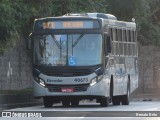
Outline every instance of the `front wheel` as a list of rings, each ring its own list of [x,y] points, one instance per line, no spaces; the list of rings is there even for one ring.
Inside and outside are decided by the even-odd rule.
[[[109,101],[107,97],[104,97],[100,99],[100,103],[101,107],[107,107],[109,103]]]
[[[43,102],[45,107],[47,108],[52,107],[53,103],[52,99],[48,97],[43,97]]]
[[[71,100],[71,104],[74,108],[75,107],[79,105],[79,100]]]
[[[69,99],[66,99],[62,100],[62,105],[65,107],[69,107],[70,105],[70,100]]]
[[[112,100],[113,105],[120,105],[120,96],[114,96],[113,95]]]

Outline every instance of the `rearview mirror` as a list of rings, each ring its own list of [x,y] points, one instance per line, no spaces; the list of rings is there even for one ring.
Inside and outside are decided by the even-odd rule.
[[[32,47],[31,46],[32,36],[32,32],[29,36],[28,43],[28,48],[30,51]]]
[[[107,35],[109,34],[104,34],[105,44],[105,49],[106,55],[109,53],[111,53],[111,40],[110,36]]]

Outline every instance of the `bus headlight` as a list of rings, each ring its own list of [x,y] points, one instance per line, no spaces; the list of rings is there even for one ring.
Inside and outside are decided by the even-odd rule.
[[[90,83],[90,86],[93,86],[94,85],[103,79],[103,75],[99,75],[101,76],[98,76],[92,79]]]
[[[34,77],[34,80],[43,87],[45,87],[45,81],[42,79],[38,77]]]
[[[40,80],[39,84],[44,87],[45,87],[45,83],[44,80],[40,79],[38,80]]]
[[[97,82],[97,78],[93,78],[91,81],[90,86],[92,86],[96,84]]]

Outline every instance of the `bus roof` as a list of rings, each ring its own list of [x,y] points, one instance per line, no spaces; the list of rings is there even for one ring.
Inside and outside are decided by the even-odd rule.
[[[115,16],[111,14],[99,13],[67,13],[67,14],[63,16],[68,17],[83,17],[81,16],[85,17],[89,17],[95,19],[102,19],[103,22],[101,23],[105,25],[106,24],[108,24],[108,26],[117,27],[123,27],[132,28],[136,28],[136,23],[132,21],[133,22],[118,21],[116,17]]]
[[[102,13],[68,13],[62,16],[56,17],[47,17],[43,18],[35,19],[35,21],[45,21],[43,22],[47,21],[58,20],[56,21],[61,20],[73,20],[71,19],[78,20],[92,20],[101,19],[102,21],[102,26],[107,25],[110,27],[118,27],[131,28],[135,29],[136,27],[136,26],[135,22],[131,22],[119,21],[117,19],[114,15]]]

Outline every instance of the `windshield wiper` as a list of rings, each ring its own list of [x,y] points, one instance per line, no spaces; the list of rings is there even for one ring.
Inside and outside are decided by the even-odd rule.
[[[61,46],[56,39],[54,35],[51,35],[56,44],[59,49],[61,49]],[[61,38],[60,41],[61,43]]]
[[[80,40],[84,35],[83,33],[77,38],[76,42],[71,46],[74,47],[75,47]]]

